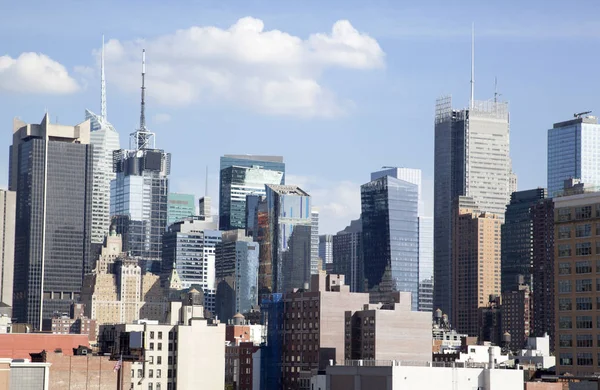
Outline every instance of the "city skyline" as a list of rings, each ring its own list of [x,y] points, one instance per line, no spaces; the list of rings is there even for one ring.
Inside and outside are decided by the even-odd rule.
[[[258,111],[254,107],[211,94],[188,105],[167,105],[157,94],[164,92],[164,83],[156,76],[148,76],[149,127],[156,132],[160,145],[174,154],[173,191],[205,195],[204,175],[187,167],[209,166],[208,195],[218,200],[218,157],[228,153],[276,154],[285,157],[289,172],[286,182],[304,187],[314,198],[314,202],[321,210],[321,234],[334,234],[360,215],[360,185],[368,173],[383,166],[402,166],[420,168],[423,172],[423,189],[428,215],[432,213],[433,161],[432,106],[438,96],[451,91],[458,107],[466,107],[469,93],[470,39],[471,22],[475,21],[476,45],[476,97],[482,99],[493,97],[495,75],[502,98],[510,101],[513,168],[519,177],[519,189],[542,187],[546,184],[544,167],[526,164],[532,154],[544,158],[546,148],[542,140],[553,123],[568,119],[573,113],[591,109],[592,94],[577,87],[594,75],[591,65],[586,62],[577,66],[565,60],[596,39],[595,31],[582,22],[575,29],[571,20],[553,16],[565,14],[561,5],[547,5],[553,12],[540,16],[533,7],[522,8],[518,19],[510,12],[512,4],[450,7],[431,3],[417,10],[382,4],[366,7],[353,2],[351,9],[342,11],[331,5],[323,6],[317,18],[307,17],[316,4],[309,2],[302,6],[235,6],[204,7],[200,16],[196,5],[191,5],[185,17],[168,21],[168,14],[182,10],[180,5],[169,9],[158,6],[116,5],[109,2],[102,8],[49,9],[38,3],[40,12],[57,20],[86,20],[76,16],[101,11],[114,18],[114,22],[87,27],[76,38],[52,31],[40,39],[9,20],[0,29],[0,36],[10,34],[19,38],[7,42],[0,72],[0,121],[8,127],[13,116],[17,115],[27,122],[37,121],[41,111],[47,108],[54,123],[57,116],[60,123],[79,123],[84,107],[99,111],[100,37],[106,35],[106,69],[108,112],[124,146],[128,134],[136,127],[138,97],[137,70],[115,65],[114,49],[117,39],[132,62],[140,55],[134,39],[144,39],[148,50],[148,68],[165,64],[164,52],[158,45],[161,39],[177,37],[176,31],[191,32],[192,25],[201,28],[212,26],[227,32],[244,17],[253,16],[255,29],[263,25],[262,35],[278,30],[305,44],[316,34],[331,36],[332,26],[353,27],[361,38],[366,33],[380,48],[361,58],[372,61],[359,66],[330,65],[300,75],[333,94],[338,102],[353,102],[344,115],[326,118]],[[15,94],[10,80],[12,61],[29,52],[41,53],[62,66],[69,77],[41,91],[26,83],[25,93]],[[324,142],[313,144],[315,159],[306,160],[302,152],[281,141],[282,129],[293,134],[303,129],[312,135],[322,134]],[[194,142],[183,144],[180,137],[205,137],[214,142],[219,133],[216,129],[224,129],[232,135],[229,147],[217,147],[199,156],[194,152]],[[135,13],[139,20],[156,15],[157,6],[164,15],[165,22],[158,31],[140,23],[119,23]],[[409,136],[414,146],[400,156],[394,148],[363,148],[382,138],[399,145]],[[263,131],[269,142],[239,136],[248,128]],[[424,17],[434,8],[449,17],[434,23]],[[196,130],[188,130],[184,124],[194,117],[199,121]],[[542,60],[557,52],[565,53],[564,58],[550,62]],[[250,60],[237,58],[222,60],[239,65]],[[48,26],[48,21],[35,18],[38,28]],[[285,75],[297,75],[291,67],[284,67]],[[434,59],[438,56],[449,59],[443,65]],[[48,94],[62,85],[66,82],[58,95]],[[334,150],[328,146],[335,139],[339,146]],[[2,160],[0,171],[6,172],[7,162]],[[5,135],[0,144],[8,145],[9,137]],[[526,64],[516,60],[524,56],[529,59]],[[334,169],[335,164],[343,164],[347,169]],[[348,20],[348,24],[335,25],[338,20]],[[200,84],[192,83],[193,90],[197,92]],[[292,13],[299,14],[297,20],[288,16]],[[173,138],[174,128],[182,135]],[[0,183],[7,181],[2,173]],[[131,80],[122,84],[124,76]],[[355,159],[361,153],[365,158]]]

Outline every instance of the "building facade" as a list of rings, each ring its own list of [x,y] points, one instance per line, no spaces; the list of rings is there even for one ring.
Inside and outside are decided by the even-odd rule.
[[[259,255],[259,245],[250,237],[246,237],[244,229],[235,230],[222,232],[222,241],[215,246],[216,305],[215,312],[220,320],[226,322],[238,313],[244,313],[249,311],[258,304],[258,277]]]
[[[596,117],[590,116],[579,116],[574,119],[554,124],[552,129],[548,129],[547,165],[548,195],[553,197],[563,190],[563,181],[572,178],[580,179],[587,187],[600,186],[600,156],[597,155],[598,141],[600,134],[600,126]]]
[[[529,285],[525,284],[520,284],[517,289],[502,292],[502,331],[504,335],[507,331],[510,335],[510,341],[506,346],[512,351],[517,351],[523,349],[532,333],[533,320],[532,322],[533,307],[532,306],[533,302]]]
[[[472,198],[481,212],[490,212],[498,215],[502,218],[510,197],[512,168],[509,153],[509,115],[507,103],[492,101],[473,101],[469,109],[457,110],[452,108],[452,101],[450,97],[442,97],[436,102],[435,129],[434,196],[434,306],[446,313],[452,313],[452,248],[453,204],[458,196],[468,196]]]
[[[353,221],[343,230],[333,236],[332,245],[333,269],[334,274],[344,275],[345,283],[349,285],[351,292],[362,292],[364,289],[364,271],[362,258],[363,254],[362,247],[362,220],[358,219]]]
[[[418,309],[419,241],[418,210],[418,186],[409,182],[389,176],[383,176],[375,180],[361,186],[362,228],[362,242],[364,265],[364,276],[367,280],[368,290],[380,290],[385,287],[381,283],[387,275],[392,280],[389,287],[393,291],[411,291],[414,311]]]
[[[418,311],[433,312],[433,281],[432,277],[427,279],[421,279],[419,282],[419,290]]]
[[[196,215],[196,209],[195,198],[193,194],[169,193],[167,203],[167,227],[174,223],[193,216]]]
[[[15,229],[15,259],[14,274],[13,315],[18,321],[32,324],[35,329],[41,329],[43,319],[51,317],[54,312],[68,312],[71,302],[78,301],[84,273],[90,270],[91,221],[93,156],[90,141],[90,122],[86,121],[74,126],[51,124],[48,113],[39,125],[25,123],[15,118],[13,129],[13,143],[11,147],[10,181],[9,186],[11,190],[17,191]]]
[[[531,288],[533,287],[532,274],[534,245],[532,207],[542,200],[546,198],[546,190],[541,188],[511,193],[511,200],[509,205],[507,205],[504,224],[502,226],[502,257],[501,266],[502,292],[509,291],[519,291],[519,285],[520,277],[524,278],[524,282]]]
[[[319,235],[319,248],[318,255],[321,259],[324,265],[324,266],[328,264],[333,264],[333,235],[328,234],[324,235]]]
[[[479,335],[478,322],[478,309],[486,305],[491,295],[500,296],[500,257],[501,239],[500,233],[502,221],[498,215],[489,213],[482,213],[477,209],[477,205],[472,198],[460,196],[455,203],[455,215],[453,219],[453,238],[452,273],[453,281],[451,322],[458,332],[474,336]]]
[[[16,195],[15,191],[0,190],[0,232],[2,232],[2,239],[0,239],[0,305],[4,304],[8,307],[12,307],[13,301],[14,260],[15,260],[14,252],[15,244],[15,227]]]
[[[312,207],[311,210],[311,265],[310,270],[311,274],[317,274],[320,269],[325,270],[325,264],[324,260],[320,258],[319,253],[319,212],[316,207]]]
[[[224,155],[220,160],[219,215],[219,228],[222,230],[245,229],[246,201],[246,196],[252,194],[265,195],[265,184],[283,185],[285,181],[285,165],[281,156],[226,155]]]
[[[433,277],[433,217],[421,216],[419,218],[419,305],[419,311],[433,311],[433,286],[434,282]]]

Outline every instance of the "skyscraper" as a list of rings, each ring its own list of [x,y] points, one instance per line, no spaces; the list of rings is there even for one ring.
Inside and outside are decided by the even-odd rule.
[[[111,215],[115,221],[117,233],[122,234],[124,250],[129,253],[131,257],[138,259],[143,270],[159,273],[160,267],[162,244],[162,236],[167,226],[167,205],[171,155],[160,149],[156,149],[154,143],[154,134],[146,128],[145,119],[145,51],[142,63],[142,97],[140,121],[140,128],[130,135],[130,150],[122,149],[114,152],[113,160],[116,177],[111,183]]]
[[[316,207],[312,207],[311,212],[311,274],[317,274],[319,270],[319,212]],[[325,269],[324,260],[322,260],[322,269]]]
[[[532,290],[533,245],[534,247],[533,226],[532,207],[542,200],[546,197],[546,190],[542,188],[515,192],[511,196],[510,204],[506,207],[505,219],[502,229],[501,255],[502,259],[501,264],[502,292],[511,291],[519,291],[520,284],[519,279],[521,275],[524,279],[524,283]]]
[[[548,131],[547,169],[548,193],[549,197],[553,197],[563,190],[564,180],[571,178],[578,178],[588,187],[595,187],[600,186],[600,156],[598,152],[600,145],[600,126],[596,117],[592,116],[586,116],[587,112],[582,114],[576,114],[576,118],[567,121],[556,123]]]
[[[84,273],[89,272],[92,266],[89,256],[91,240],[91,220],[93,155],[90,143],[90,122],[86,121],[74,126],[51,124],[47,113],[40,124],[27,124],[15,118],[13,130],[13,143],[10,149],[11,159],[9,189],[17,191],[15,231],[15,253],[13,315],[18,321],[32,324],[35,329],[42,329],[42,319],[49,318],[56,312],[68,312],[72,302],[79,299]]]
[[[364,289],[364,272],[362,258],[362,221],[358,219],[353,221],[344,229],[333,236],[332,243],[333,273],[336,274],[344,275],[346,283],[350,286],[350,292],[362,292]]]
[[[555,295],[554,274],[554,261],[555,257],[554,250],[554,203],[550,197],[539,202],[532,207],[533,233],[533,264],[532,268],[533,276],[533,329],[534,335],[538,337],[547,333],[550,337],[551,343],[551,349],[554,350],[554,345],[553,343],[555,331],[554,304]]]
[[[85,110],[85,118],[90,121],[91,128],[90,143],[93,147],[93,179],[92,202],[92,223],[91,238],[92,244],[99,246],[104,242],[104,238],[108,235],[111,222],[110,213],[110,182],[116,177],[113,168],[113,153],[120,148],[119,135],[111,123],[107,121],[106,91],[104,65],[104,41],[103,39],[101,61],[101,114],[98,115],[89,110]]]
[[[384,280],[391,280],[391,291],[411,291],[413,311],[418,309],[419,267],[418,263],[419,253],[418,194],[418,185],[390,176],[383,176],[361,186],[362,226],[362,242],[364,265],[364,276],[367,280],[369,290],[382,290]]]
[[[193,194],[170,193],[168,194],[167,217],[167,224],[168,226],[175,222],[180,221],[186,218],[194,216],[196,213],[196,209],[195,198]]]
[[[13,297],[14,261],[15,233],[16,194],[14,191],[0,190],[0,232],[2,235],[0,241],[0,303],[12,307]]]
[[[507,103],[496,101],[471,101],[470,108],[459,110],[452,109],[451,97],[444,97],[437,100],[435,120],[434,229],[434,308],[439,308],[445,313],[452,313],[452,280],[451,276],[452,264],[452,214],[453,203],[460,195],[472,198],[480,212],[495,213],[502,219],[506,205],[509,201],[512,172],[509,150],[509,115]]]
[[[225,166],[224,160],[228,160],[227,156],[221,158],[220,185],[219,220],[219,228],[222,230],[245,229],[246,207],[246,195],[265,195],[265,184],[274,184],[279,185],[284,183],[284,171],[268,169],[260,164],[266,163],[254,160],[241,160],[244,165],[231,165]],[[272,163],[269,167],[280,169],[284,169],[284,163]]]
[[[333,261],[333,235],[328,234],[324,235],[319,235],[319,256],[322,260],[323,264],[323,268],[326,269],[327,264],[332,267]],[[347,283],[350,278],[346,278]]]
[[[306,283],[310,283],[312,252],[312,241],[311,228],[312,224],[311,201],[309,194],[296,186],[288,185],[266,185],[266,196],[262,198],[257,206],[257,217],[256,234],[260,247],[259,272],[259,289],[262,297],[272,292],[284,292],[297,288],[303,288]]]

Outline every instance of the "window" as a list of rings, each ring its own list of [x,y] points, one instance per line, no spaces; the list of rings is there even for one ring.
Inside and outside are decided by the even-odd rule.
[[[591,229],[591,224],[583,224],[581,225],[577,225],[575,230],[576,232],[575,236],[579,238],[580,237],[590,237],[592,228]]]
[[[573,365],[573,357],[572,353],[560,353],[560,359],[559,357],[560,363],[560,365],[566,366],[570,366]]]
[[[558,211],[558,221],[569,221],[571,218],[571,212],[570,208],[559,208]]]
[[[149,343],[149,350],[153,351],[154,349],[154,343],[150,342],[152,343]]]
[[[572,291],[572,287],[571,280],[559,280],[559,293],[569,293]]]
[[[172,356],[168,356],[168,365],[172,365]]]
[[[577,310],[593,310],[592,299],[591,297],[579,297],[577,298],[576,299],[576,304]]]
[[[154,331],[151,331],[150,334],[150,339],[154,339]]]
[[[569,244],[562,244],[558,245],[558,256],[561,257],[567,257],[571,256],[571,248]]]
[[[142,378],[143,372],[143,370],[142,369],[138,369],[138,378]]]
[[[157,356],[157,363],[158,365],[162,364],[162,358],[161,356]]]
[[[149,364],[153,364],[154,362],[154,356],[148,356],[148,360]]]
[[[577,365],[580,366],[589,366],[593,365],[592,353],[587,352],[583,352],[583,353],[578,352],[577,355]]]
[[[562,262],[560,263],[559,264],[559,275],[566,275],[571,274],[571,265],[570,263]]]
[[[153,378],[153,371],[154,370],[150,369],[148,371],[148,376],[149,378]]]
[[[576,273],[579,274],[583,274],[592,273],[592,265],[590,261],[580,261],[576,262]]]
[[[153,390],[153,383],[148,383],[148,390]]]
[[[577,316],[576,319],[576,328],[579,329],[592,329],[593,327],[592,317],[590,316]]]
[[[572,303],[571,298],[559,298],[559,311],[568,311],[572,310]]]
[[[589,348],[593,347],[593,338],[591,334],[579,334],[575,337],[577,337],[577,347],[585,348]]]
[[[581,206],[575,208],[575,219],[587,219],[591,218],[592,215],[591,206]]]
[[[559,317],[559,328],[562,329],[572,329],[572,318],[570,317],[561,317],[563,316]]]
[[[156,390],[161,390],[161,383],[156,383]]]
[[[559,346],[562,347],[572,347],[572,335],[570,334],[560,334],[559,342]],[[599,339],[600,341],[600,337],[599,335]]]
[[[583,279],[581,280],[576,280],[576,292],[591,292],[592,290],[592,280],[590,279]]]
[[[157,369],[156,372],[156,378],[161,378],[161,369]]]
[[[571,238],[571,226],[560,226],[558,232],[558,238],[561,239],[566,239]]]
[[[158,333],[158,339],[161,340],[162,340],[163,334],[162,330],[161,332],[160,330]]]
[[[167,378],[172,378],[172,370],[170,369],[168,369],[167,374]]]
[[[591,242],[584,242],[582,243],[576,243],[576,256],[587,256],[592,254],[592,249]]]
[[[158,343],[157,344],[157,349],[158,351],[162,351],[162,343],[160,342]]]

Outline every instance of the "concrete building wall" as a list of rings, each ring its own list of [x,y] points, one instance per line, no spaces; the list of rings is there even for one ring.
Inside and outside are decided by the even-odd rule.
[[[398,310],[375,310],[375,360],[382,360],[427,361],[431,361],[432,345],[431,318],[430,313],[424,312],[402,311]]]
[[[51,364],[49,376],[49,390],[112,390],[117,388],[119,372],[114,370],[116,362],[109,360],[109,356],[66,356],[62,354],[48,353],[46,362]],[[125,361],[122,366],[123,383],[128,384],[131,380],[131,363]]]
[[[0,190],[0,232],[2,232],[2,238],[0,241],[0,302],[12,307],[13,295],[14,247],[15,231],[16,192],[12,191]]]

